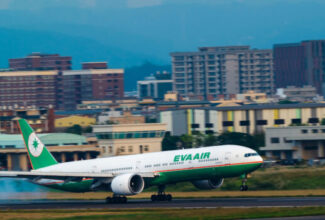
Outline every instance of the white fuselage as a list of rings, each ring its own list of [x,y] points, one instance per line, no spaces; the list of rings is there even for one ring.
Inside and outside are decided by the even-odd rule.
[[[222,146],[203,147],[199,148],[178,150],[132,155],[93,159],[69,162],[62,163],[39,169],[36,171],[57,172],[78,172],[101,173],[112,173],[116,174],[129,173],[154,172],[160,172],[177,170],[191,168],[197,168],[209,166],[240,164],[260,162],[264,160],[253,150],[246,147],[234,145],[220,145]],[[246,157],[244,156],[248,153],[252,154],[253,156]]]

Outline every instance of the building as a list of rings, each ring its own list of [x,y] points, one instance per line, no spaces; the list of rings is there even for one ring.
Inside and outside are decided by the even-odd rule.
[[[317,94],[317,92],[316,88],[311,86],[306,85],[302,87],[289,86],[285,88],[283,88],[283,94],[287,100],[301,102],[310,102],[321,101],[323,98]]]
[[[141,115],[134,115],[131,113],[133,112],[125,111],[124,110],[123,115],[119,116],[111,116],[109,119],[112,123],[117,124],[141,124],[145,123],[145,117]]]
[[[289,126],[291,127],[273,128],[267,128],[265,134],[265,141],[266,147],[259,149],[264,152],[267,158],[278,159],[305,159],[305,160],[325,157],[325,126]]]
[[[275,82],[276,88],[284,88],[288,86],[292,86],[301,87],[305,85],[311,85],[317,89],[317,93],[323,96],[325,95],[325,80],[324,76],[325,72],[325,62],[324,64],[325,56],[325,40],[311,40],[307,41],[303,41],[300,43],[282,44],[278,44],[274,45],[274,60]]]
[[[39,133],[52,132],[54,131],[54,110],[51,108],[47,109],[4,109],[0,110],[0,133],[11,134],[16,134],[20,133],[20,131],[18,123],[18,119],[22,118],[26,119],[31,126],[35,131]]]
[[[159,74],[159,77],[157,78],[153,76],[149,77],[146,77],[146,79],[141,81],[137,81],[138,96],[140,99],[147,98],[153,98],[157,100],[163,100],[166,93],[173,90],[173,80],[163,78],[164,74]]]
[[[78,70],[64,71],[58,76],[57,93],[57,109],[65,109],[67,110],[76,109],[77,105],[82,103],[82,101],[91,100],[107,100],[114,99],[123,98],[124,92],[124,69],[91,69],[89,70]]]
[[[125,110],[129,110],[138,108],[139,100],[135,97],[125,97],[123,98],[119,98],[112,100],[107,100],[109,99],[103,100],[94,100],[82,101],[82,104],[77,104],[77,109],[100,109],[108,111],[114,111],[114,110],[118,111]]]
[[[270,95],[274,92],[273,63],[273,59],[272,50],[264,50],[250,49],[249,46],[229,46],[227,47],[201,47],[198,52],[177,52],[171,53],[172,59],[172,72],[174,84],[173,89],[181,95],[186,96],[194,95],[202,97],[206,99],[214,99],[221,94],[233,94],[244,93],[250,90],[257,92],[261,92]]]
[[[72,58],[69,56],[61,56],[58,54],[44,54],[36,52],[35,52],[24,58],[21,58],[9,59],[9,65],[10,69],[15,70],[21,71],[42,70],[70,70],[72,65],[71,62]]]
[[[87,127],[96,123],[96,119],[94,118],[82,116],[72,115],[74,116],[69,116],[55,119],[55,126],[56,130],[64,129],[68,127],[70,127],[74,125],[78,125],[82,127]]]
[[[56,105],[56,101],[57,71],[9,71],[7,72],[0,72],[0,106],[7,108],[13,107],[17,108],[18,107],[32,107],[36,108],[54,106]]]
[[[29,107],[39,108],[42,107],[47,108],[52,105],[56,109],[75,110],[78,104],[80,104],[86,100],[111,100],[123,98],[124,92],[124,69],[91,69],[89,70],[63,71],[14,71],[0,72],[0,107],[8,108]]]
[[[265,103],[269,102],[269,99],[268,99],[266,94],[264,93],[257,93],[251,90],[246,93],[240,94],[236,94],[236,96],[237,100],[241,100],[245,102],[246,103]]]
[[[102,151],[102,156],[111,156],[120,155],[137,154],[151,152],[156,152],[161,151],[161,143],[165,133],[166,129],[166,125],[158,123],[145,123],[141,124],[123,124],[101,125],[93,125],[93,133],[97,136],[98,144]]]
[[[239,132],[252,134],[265,132],[265,129],[271,127],[285,127],[293,125],[319,125],[321,121],[325,118],[325,103],[300,103],[296,104],[256,104],[246,105],[213,107],[203,108],[181,109],[172,109],[161,111],[159,114],[159,122],[167,124],[167,130],[173,135],[192,134],[193,131],[197,131],[209,133],[213,131],[217,133],[230,132]]]
[[[52,133],[48,134],[38,134],[41,141],[46,145],[48,149],[59,162],[64,162],[83,159],[88,159],[95,158],[101,153],[100,148],[95,145],[88,144],[84,136],[66,133]],[[23,139],[21,135],[14,135],[0,134],[0,167],[10,170],[29,170],[31,167],[27,154],[25,146]]]
[[[192,134],[196,132],[200,132],[204,134],[212,134],[218,132],[217,126],[216,125],[218,114],[217,110],[193,109],[177,109],[173,110],[168,110],[160,112],[159,122],[167,125],[166,131],[175,136],[179,136],[185,134]]]
[[[107,62],[83,62],[82,65],[82,69],[107,69],[108,67]]]

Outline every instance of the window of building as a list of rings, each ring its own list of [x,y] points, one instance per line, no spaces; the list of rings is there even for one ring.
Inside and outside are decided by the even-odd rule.
[[[149,146],[147,145],[144,146],[144,151],[147,151],[145,152],[149,151]]]
[[[133,147],[132,146],[128,146],[128,152],[133,152]]]
[[[207,130],[206,129],[205,134],[210,135],[214,134],[214,131],[212,130]]]
[[[191,128],[199,128],[201,126],[198,124],[191,124]]]
[[[275,119],[274,122],[274,124],[278,125],[285,124],[285,120],[283,119]]]
[[[293,141],[292,140],[288,140],[288,139],[284,137],[283,139],[284,143],[292,143]]]
[[[223,125],[224,127],[233,126],[233,121],[223,121]]]
[[[205,126],[207,128],[213,128],[213,123],[206,123]]]
[[[308,130],[307,129],[303,129],[302,128],[301,133],[305,133],[303,134],[308,133]]]
[[[256,123],[256,125],[267,125],[267,120],[257,120]]]
[[[113,147],[111,146],[109,146],[109,153],[113,153]]]
[[[271,143],[280,143],[280,141],[278,137],[271,137],[271,140],[270,138]]]
[[[125,152],[125,146],[121,146],[120,148],[120,152]]]
[[[312,129],[312,133],[318,133],[318,129]]]
[[[240,121],[240,126],[249,126],[250,125],[250,121],[246,120],[242,121]]]
[[[297,119],[292,119],[291,122],[292,120],[292,124],[301,124],[301,119],[295,118]]]
[[[319,119],[317,118],[309,118],[308,123],[313,123],[311,124],[319,123]]]

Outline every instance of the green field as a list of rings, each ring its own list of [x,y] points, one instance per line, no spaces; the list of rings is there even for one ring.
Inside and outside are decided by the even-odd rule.
[[[257,171],[253,173],[251,177],[248,181],[249,190],[290,190],[313,189],[325,189],[325,167],[275,167],[273,168],[261,168]],[[199,191],[190,183],[179,183],[177,184],[168,186],[166,191],[175,192],[182,192]],[[225,180],[223,186],[218,190],[237,191],[241,184],[241,178],[230,178]],[[152,188],[147,191],[156,191]]]
[[[325,215],[325,207],[304,207],[300,208],[295,207],[291,208],[226,208],[204,209],[140,209],[116,210],[98,209],[76,210],[35,210],[31,211],[27,210],[12,210],[0,211],[1,219],[79,219],[109,219],[120,220],[129,219],[150,220],[154,219],[157,220],[162,219],[167,220],[188,219],[192,220],[217,219],[244,219],[257,218],[276,217],[299,216],[304,216]]]

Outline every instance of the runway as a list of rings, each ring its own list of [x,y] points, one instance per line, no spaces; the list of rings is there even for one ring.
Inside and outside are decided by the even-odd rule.
[[[203,199],[175,199],[170,202],[152,202],[149,200],[131,199],[125,204],[107,204],[102,200],[36,200],[8,201],[0,200],[0,210],[7,209],[87,209],[91,208],[106,209],[115,209],[150,208],[209,208],[232,207],[291,207],[314,206],[325,206],[325,197],[278,197],[276,198],[271,197],[267,198],[225,198]]]

